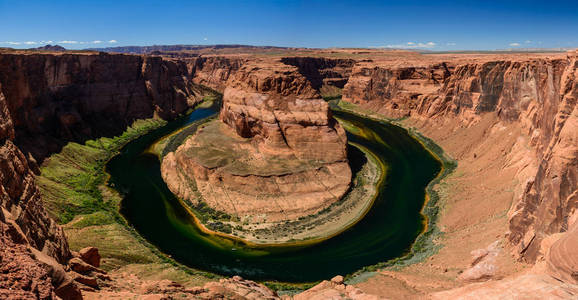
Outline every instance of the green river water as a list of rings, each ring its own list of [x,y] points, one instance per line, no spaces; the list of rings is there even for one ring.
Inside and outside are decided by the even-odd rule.
[[[441,171],[441,163],[403,128],[384,122],[380,122],[337,110],[333,112],[336,117],[347,124],[349,140],[368,148],[387,167],[387,171],[378,188],[378,195],[370,211],[356,224],[333,238],[311,245],[271,246],[249,246],[241,242],[203,233],[194,225],[193,218],[169,190],[161,178],[159,161],[157,156],[144,152],[148,147],[160,138],[191,123],[212,116],[217,112],[213,109],[197,109],[190,114],[131,142],[107,164],[107,171],[111,176],[109,184],[123,194],[121,212],[133,227],[150,242],[179,262],[194,268],[225,275],[236,275],[255,280],[273,280],[285,282],[310,282],[355,272],[363,267],[401,256],[407,253],[418,235],[424,230],[424,217],[421,212],[426,196],[425,191],[428,184]],[[350,146],[349,157],[353,171],[359,169],[366,159],[363,153]]]

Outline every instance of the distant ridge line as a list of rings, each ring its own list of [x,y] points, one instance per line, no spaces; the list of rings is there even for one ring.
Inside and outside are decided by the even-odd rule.
[[[123,53],[146,54],[155,51],[194,51],[210,49],[218,50],[221,49],[231,49],[235,48],[256,49],[280,49],[278,50],[297,49],[292,47],[264,46],[256,46],[236,44],[218,44],[216,45],[163,45],[141,46],[122,46],[99,48],[89,48],[84,50],[107,52]]]

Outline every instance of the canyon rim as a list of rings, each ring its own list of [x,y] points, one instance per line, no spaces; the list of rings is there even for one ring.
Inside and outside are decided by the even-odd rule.
[[[72,14],[42,26],[22,23],[22,8],[0,2],[0,25],[11,24],[0,44],[0,299],[546,299],[577,299],[578,291],[578,44],[551,41],[578,29],[576,4],[528,4],[524,10],[510,5],[441,3],[410,6],[387,3],[319,3],[226,3],[235,8],[177,1],[164,4],[173,17],[150,15],[161,8],[145,1],[138,8],[125,3],[96,5],[29,4],[30,12],[54,12],[55,7]],[[17,34],[34,36],[25,28],[73,35],[72,19],[86,35],[115,33],[124,38],[42,41],[11,39]],[[455,19],[422,21],[400,28],[406,17],[445,12],[452,12]],[[385,27],[390,41],[379,47],[369,43],[366,36],[383,37]],[[440,40],[397,42],[426,32]],[[510,36],[531,31],[536,37],[502,44]],[[219,12],[220,23],[206,14],[184,15],[194,9]],[[94,24],[95,14],[105,8],[114,16]],[[260,45],[273,44],[302,45],[293,47],[236,45],[232,41]],[[543,25],[539,30],[517,21],[531,19]],[[74,13],[80,6],[89,18],[80,21]],[[188,45],[210,42],[213,35],[226,44]],[[197,42],[163,45],[190,38]],[[483,38],[484,45],[472,40],[472,36]],[[484,24],[492,37],[478,29]],[[120,16],[117,11],[126,12],[126,24]]]

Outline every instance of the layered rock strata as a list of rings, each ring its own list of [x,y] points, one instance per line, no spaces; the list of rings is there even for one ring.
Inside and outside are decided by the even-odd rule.
[[[297,67],[299,72],[303,75],[310,81],[311,85],[314,89],[319,90],[326,86],[332,86],[340,89],[344,87],[351,73],[353,67],[356,61],[352,59],[335,59],[319,57],[285,57],[281,59],[283,63]]]
[[[408,116],[414,114],[423,98],[437,94],[451,74],[450,67],[445,63],[439,63],[428,66],[408,67],[381,67],[377,64],[370,62],[360,62],[354,66],[352,75],[349,80],[343,91],[343,100],[354,103],[359,104],[378,112],[385,112],[388,116],[396,118]]]
[[[225,89],[228,81],[231,76],[240,69],[242,65],[246,64],[249,60],[238,57],[228,57],[211,56],[207,57],[200,57],[192,59],[187,59],[186,61],[191,73],[193,82],[213,89],[222,93]]]
[[[6,99],[0,91],[0,139],[1,143],[0,148],[0,297],[4,299],[55,299],[59,297],[65,299],[83,299],[79,288],[74,279],[75,272],[65,273],[65,267],[72,256],[63,230],[54,220],[49,217],[43,206],[34,178],[34,167],[30,164],[29,160],[13,142],[15,134],[12,119],[9,113]]]
[[[247,217],[252,220],[283,221],[317,213],[340,199],[349,188],[351,173],[347,160],[345,131],[331,116],[327,103],[323,101],[307,79],[298,72],[295,67],[273,62],[254,62],[243,66],[228,80],[224,95],[220,119],[225,125],[213,124],[199,130],[198,134],[190,139],[173,154],[167,155],[163,161],[163,176],[174,193],[195,203],[199,201],[191,187],[191,177],[205,202],[212,208],[243,218]]]
[[[46,215],[36,191],[33,176],[36,169],[34,158],[41,159],[69,140],[81,141],[87,138],[118,133],[134,119],[158,115],[168,117],[178,114],[194,99],[187,76],[224,92],[228,81],[247,80],[253,87],[246,88],[240,83],[235,83],[244,94],[283,95],[283,88],[272,90],[265,87],[282,86],[285,80],[266,80],[254,75],[246,68],[255,58],[195,58],[183,62],[137,56],[84,54],[2,54],[0,58],[0,133],[1,227],[0,297],[55,298],[55,291],[75,290],[69,279],[50,275],[58,273],[44,254],[60,264],[66,263],[70,255],[62,232]],[[435,127],[449,119],[454,126],[470,128],[487,119],[498,122],[488,128],[484,136],[497,136],[496,132],[520,127],[523,131],[519,143],[502,150],[508,169],[523,163],[524,170],[516,174],[518,183],[509,219],[508,239],[513,244],[516,255],[530,262],[544,258],[549,274],[568,283],[576,281],[576,181],[577,109],[576,52],[564,57],[513,55],[505,58],[438,57],[433,55],[418,64],[393,57],[387,62],[357,61],[351,71],[344,67],[315,67],[320,75],[309,69],[307,59],[285,62],[294,66],[282,71],[313,81],[317,78],[335,82],[349,76],[344,89],[344,99],[393,117],[409,116]],[[294,126],[304,121],[283,122],[275,128],[262,117],[248,117],[250,112],[262,110],[269,116],[269,109],[253,109],[242,101],[238,106],[230,105],[224,117],[237,138],[255,145],[254,149],[277,155],[309,155],[290,148],[280,135],[287,124]],[[440,298],[476,296],[496,297],[524,292],[532,297],[545,290],[568,297],[576,293],[575,286],[565,285],[560,293],[554,289],[560,282],[542,274],[475,285],[441,294]],[[319,97],[308,88],[302,88],[307,99]],[[517,149],[525,149],[529,155],[507,154]],[[269,68],[253,64],[254,74]],[[293,137],[293,142],[311,143],[307,138]],[[518,288],[533,287],[531,294]],[[340,75],[329,76],[332,69]]]
[[[196,101],[194,84],[189,80],[190,74],[184,62],[163,60],[159,57],[148,57],[124,55],[94,54],[17,54],[5,53],[0,55],[0,80],[14,126],[15,134],[15,143],[27,153],[32,153],[36,159],[43,159],[47,154],[58,152],[67,141],[81,142],[94,137],[118,135],[135,120],[157,116],[164,118],[172,118],[183,112]]]
[[[445,120],[454,119],[466,127],[478,124],[486,114],[494,114],[501,127],[506,128],[521,127],[536,158],[527,157],[532,161],[524,166],[525,171],[517,174],[519,183],[509,214],[509,231],[506,237],[514,247],[515,255],[528,262],[533,262],[545,253],[540,251],[542,240],[549,235],[569,231],[569,222],[578,204],[578,111],[577,54],[573,52],[566,56],[504,59],[480,58],[464,63],[438,61],[416,67],[357,63],[344,90],[343,99],[363,106],[391,117],[405,117],[443,124]],[[572,232],[568,232],[552,251],[551,258],[556,257],[556,262],[551,265],[564,274],[559,277],[570,278],[574,271],[570,268],[575,262],[561,263],[560,259],[575,261],[575,254],[568,250],[568,245],[573,244]],[[504,156],[515,149],[526,146],[523,139],[519,139],[519,144],[503,151]],[[508,165],[514,165],[518,163],[516,154],[512,154]]]
[[[259,146],[264,152],[270,151],[276,153],[280,151],[295,155],[298,159],[306,159],[330,161],[342,161],[346,159],[346,139],[344,130],[331,116],[328,105],[319,95],[306,78],[296,71],[294,67],[278,64],[270,66],[264,66],[246,65],[241,71],[237,72],[235,78],[229,81],[223,97],[223,105],[220,115],[222,121],[237,132],[240,137],[257,139]]]
[[[352,59],[340,59],[320,57],[295,57],[289,56],[278,59],[273,58],[269,61],[277,61],[276,64],[282,63],[283,64],[297,67],[297,72],[305,77],[309,82],[312,88],[318,91],[323,90],[324,87],[334,87],[340,89],[344,87],[351,74],[352,68],[356,64],[356,60]],[[228,82],[241,67],[247,64],[255,66],[255,63],[263,62],[263,60],[249,57],[237,56],[202,56],[191,59],[185,58],[181,59],[185,61],[192,75],[194,83],[200,84],[221,92],[224,92]]]
[[[168,118],[174,117],[183,112],[196,100],[195,94],[184,63],[170,62],[157,58],[117,55],[95,54],[24,54],[0,53],[0,274],[0,296],[6,298],[10,297],[52,299],[57,296],[66,299],[81,299],[80,287],[97,289],[95,276],[83,274],[94,269],[77,258],[72,258],[63,230],[48,215],[43,206],[34,177],[38,172],[37,160],[57,151],[68,141],[83,141],[92,137],[115,134],[122,131],[136,119],[157,116]],[[75,270],[74,259],[81,269]]]

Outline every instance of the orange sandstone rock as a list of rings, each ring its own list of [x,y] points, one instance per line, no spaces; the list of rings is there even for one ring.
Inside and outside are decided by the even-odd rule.
[[[212,123],[201,129],[173,153],[166,156],[162,164],[162,174],[170,189],[176,194],[195,203],[200,201],[196,189],[204,202],[213,208],[236,216],[254,221],[264,220],[271,221],[289,220],[316,213],[339,200],[349,187],[352,173],[347,163],[345,130],[331,117],[328,105],[311,86],[310,82],[293,67],[279,62],[257,62],[243,65],[228,81],[224,94],[220,119],[224,124]],[[194,190],[190,183],[192,179],[195,183]]]

